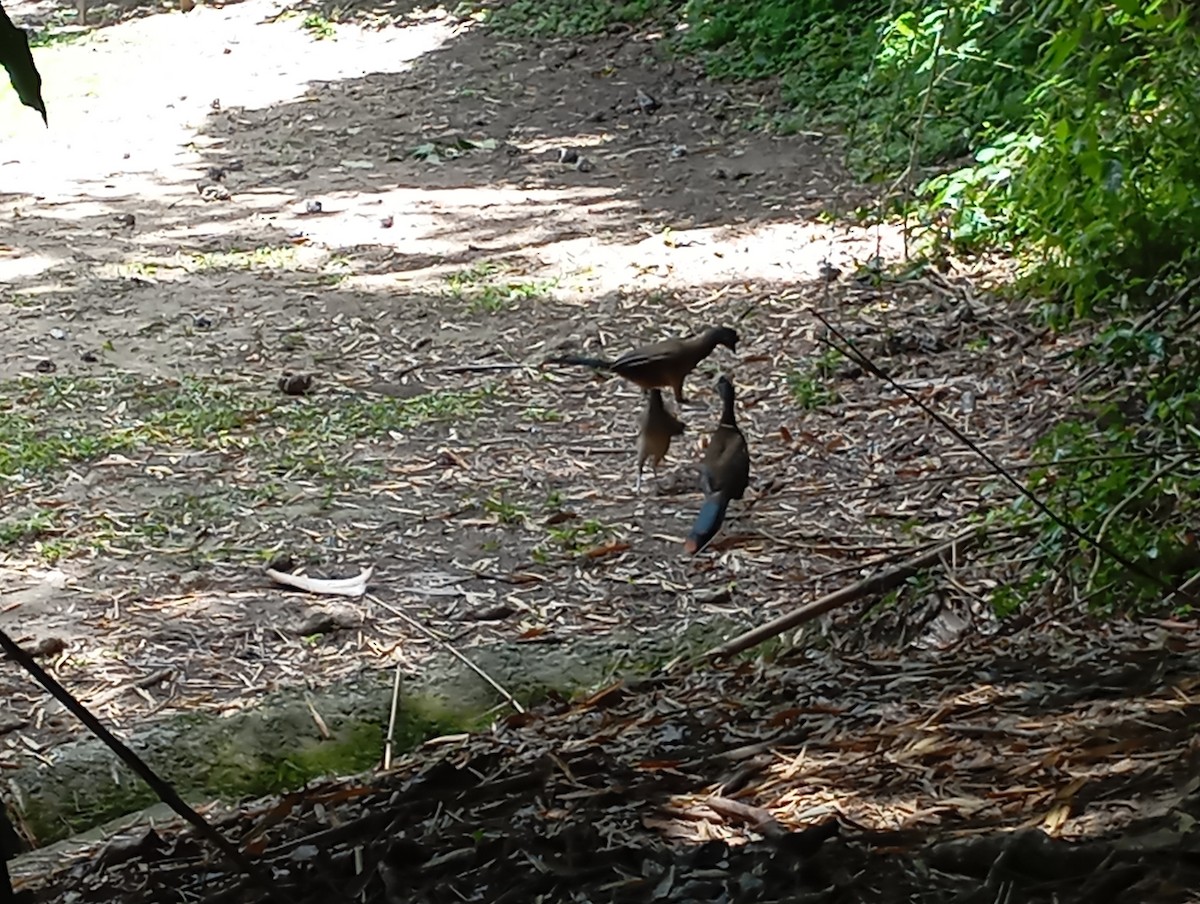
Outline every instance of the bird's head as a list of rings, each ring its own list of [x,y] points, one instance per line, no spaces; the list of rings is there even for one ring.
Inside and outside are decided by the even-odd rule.
[[[731,350],[736,352],[736,348],[738,337],[736,330],[730,327],[713,327],[712,334],[715,344],[723,345]]]

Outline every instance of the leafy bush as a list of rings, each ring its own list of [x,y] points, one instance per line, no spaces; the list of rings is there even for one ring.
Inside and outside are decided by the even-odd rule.
[[[1200,164],[1194,153],[1200,122],[1194,99],[1200,86],[1200,45],[1188,22],[1188,9],[1161,2],[1101,4],[1084,0],[1042,4],[1051,28],[1032,65],[1033,83],[1025,98],[1024,114],[1006,118],[1003,131],[977,153],[972,165],[926,182],[922,192],[928,206],[950,211],[956,240],[971,243],[1005,243],[1028,250],[1027,285],[1061,301],[1048,311],[1060,324],[1076,317],[1135,308],[1153,294],[1157,281],[1174,279],[1195,268],[1200,231]]]

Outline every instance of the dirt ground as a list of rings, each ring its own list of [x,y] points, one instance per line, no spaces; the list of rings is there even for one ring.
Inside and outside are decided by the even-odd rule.
[[[942,333],[1010,344],[1002,312],[967,316],[974,292],[963,279],[880,287],[853,277],[865,261],[897,259],[902,241],[893,228],[835,226],[829,216],[866,198],[834,164],[836,139],[813,134],[779,139],[758,130],[772,99],[707,83],[693,68],[657,52],[658,36],[625,30],[588,43],[509,41],[442,14],[376,9],[373,27],[338,24],[325,40],[279,4],[252,2],[134,17],[39,51],[52,128],[15,109],[0,164],[3,226],[0,369],[11,459],[3,488],[2,626],[57,653],[52,662],[81,698],[118,725],[187,708],[232,709],[275,687],[402,661],[417,667],[429,642],[391,611],[400,607],[467,645],[488,638],[539,640],[630,625],[650,631],[716,613],[758,619],[825,587],[824,575],[908,544],[897,528],[940,536],[975,494],[944,482],[920,489],[913,480],[957,455],[934,436],[894,434],[913,409],[885,389],[841,376],[819,355],[810,308],[821,304],[857,335],[885,328],[888,354],[948,347]],[[636,389],[570,368],[540,369],[545,354],[569,347],[609,353],[713,323],[736,324],[742,336],[736,356],[721,349],[690,378],[689,431],[656,481],[633,493],[632,438],[640,405]],[[713,381],[720,370],[735,377],[754,456],[754,489],[722,542],[700,558],[683,557],[680,544],[698,504],[696,459],[717,412]],[[981,434],[1009,449],[1031,429],[1004,399],[1028,370],[1025,351],[985,375],[932,365],[915,374],[951,406],[972,394]],[[307,644],[297,634],[325,604],[269,586],[260,567],[281,552],[330,575],[375,566],[371,597],[337,612],[348,628]],[[77,730],[9,669],[2,723],[36,748]],[[277,391],[280,374],[315,373],[314,394],[294,400]],[[649,115],[635,101],[640,88],[662,104]],[[559,163],[560,149],[578,150],[589,165]],[[797,392],[830,404],[797,406]],[[823,280],[826,259],[841,275]]]
[[[850,583],[919,544],[959,533],[970,515],[1008,501],[993,477],[895,389],[824,350],[817,310],[994,456],[1016,466],[1064,404],[1073,339],[1033,331],[1018,309],[987,294],[995,266],[977,262],[905,270],[902,232],[844,216],[877,200],[838,167],[840,137],[764,132],[775,102],[770,87],[716,85],[661,50],[662,35],[624,28],[581,42],[512,39],[464,18],[398,6],[358,6],[340,23],[313,9],[249,0],[219,8],[94,7],[95,28],[37,48],[52,128],[0,96],[0,331],[0,622],[110,725],[122,731],[177,712],[245,709],[276,687],[325,684],[362,669],[419,668],[432,646],[413,618],[467,650],[481,642],[553,643],[583,633],[671,631],[717,614],[753,625]],[[672,678],[630,697],[620,690],[501,725],[495,733],[421,751],[369,787],[341,786],[224,817],[224,828],[265,851],[291,901],[326,894],[352,873],[367,877],[373,900],[443,900],[447,881],[479,900],[556,900],[585,886],[599,900],[769,900],[1096,900],[1144,880],[1167,900],[1187,899],[1160,839],[1126,856],[1089,848],[1109,872],[1061,897],[1063,878],[1096,866],[1054,846],[1023,853],[1059,879],[1022,898],[989,848],[975,881],[941,881],[976,869],[931,858],[940,880],[907,853],[916,835],[1032,827],[1073,839],[1186,809],[1195,708],[1195,627],[1169,621],[1119,636],[1043,623],[992,647],[981,602],[1018,567],[1011,548],[1000,545],[947,565],[936,586],[915,581],[920,608],[857,605],[812,630],[827,635],[783,661]],[[713,323],[737,326],[738,352],[719,350],[689,379],[688,433],[639,493],[634,491],[633,438],[641,398],[633,387],[541,361],[567,348],[608,355]],[[681,545],[699,503],[697,460],[716,419],[715,376],[732,375],[753,460],[752,487],[716,543],[694,558]],[[41,758],[81,730],[12,666],[0,664],[0,769]],[[365,598],[333,603],[271,585],[261,567],[282,553],[325,576],[375,569]],[[788,839],[837,813],[857,841],[796,877]],[[166,857],[201,886],[213,880],[194,842],[139,840],[138,858]],[[163,901],[162,879],[114,867],[111,894]],[[8,11],[22,25],[59,21],[61,7],[15,2]],[[276,383],[284,372],[314,374],[312,394],[288,397]],[[732,849],[750,825],[768,848]],[[386,864],[423,863],[394,886]],[[667,849],[682,837],[697,844],[681,862]],[[789,831],[765,831],[768,809]]]
[[[580,632],[663,631],[717,614],[756,623],[847,582],[890,554],[956,532],[995,490],[992,478],[898,393],[823,351],[813,310],[820,310],[998,457],[1017,462],[1058,406],[1066,369],[1062,341],[1018,329],[1012,310],[986,298],[985,269],[956,264],[883,279],[875,263],[901,263],[905,239],[894,226],[851,226],[842,216],[874,199],[839,168],[837,136],[768,134],[771,90],[710,84],[693,65],[660,52],[662,35],[623,29],[583,42],[508,39],[465,19],[398,6],[357,9],[360,26],[258,0],[216,8],[93,10],[100,27],[38,49],[51,127],[3,96],[0,406],[4,416],[0,626],[43,652],[58,676],[86,703],[119,729],[180,711],[241,709],[278,686],[325,683],[367,667],[419,666],[432,643],[401,616],[415,617],[465,648],[483,641],[553,642]],[[641,342],[714,324],[737,325],[738,353],[719,350],[689,379],[688,431],[658,476],[635,494],[632,441],[641,398],[633,387],[568,368],[539,366],[547,354],[575,348],[614,356]],[[699,503],[696,461],[717,414],[712,384],[720,371],[734,377],[754,462],[752,488],[720,539],[700,557],[683,556],[682,540]],[[0,765],[39,755],[80,730],[11,667],[0,669]],[[368,597],[332,604],[270,585],[261,566],[283,552],[322,575],[375,567]],[[913,621],[887,625],[902,641],[968,625],[988,584],[964,565],[956,585]],[[284,372],[315,374],[312,395],[289,398],[276,385]],[[14,3],[9,12],[26,26],[62,15],[56,7]],[[320,613],[333,612],[337,629],[309,637]],[[659,102],[652,112],[637,103],[639,89]]]

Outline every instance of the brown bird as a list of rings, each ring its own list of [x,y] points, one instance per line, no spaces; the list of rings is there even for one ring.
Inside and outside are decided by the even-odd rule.
[[[637,453],[637,475],[635,491],[640,491],[644,465],[649,459],[656,475],[658,466],[668,453],[672,438],[685,432],[685,425],[667,410],[660,390],[655,388],[650,390],[646,409],[641,416]]]
[[[723,402],[723,410],[719,424],[706,451],[700,480],[706,497],[685,544],[686,551],[693,554],[702,550],[721,528],[730,500],[742,499],[749,482],[750,459],[746,440],[736,423],[734,386],[723,374],[716,385]]]
[[[672,389],[678,404],[684,404],[683,383],[689,373],[720,344],[735,352],[738,339],[737,331],[729,327],[711,327],[691,337],[670,339],[640,347],[621,356],[614,361],[575,355],[550,357],[543,363],[574,364],[612,372],[647,390],[660,387]]]

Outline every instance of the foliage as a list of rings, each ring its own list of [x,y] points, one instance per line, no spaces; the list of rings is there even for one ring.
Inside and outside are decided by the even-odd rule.
[[[799,407],[806,410],[814,410],[838,402],[838,395],[830,386],[838,366],[844,359],[841,353],[833,349],[828,349],[819,356],[812,359],[802,368],[795,369],[788,375],[787,382],[790,395]]]
[[[314,12],[306,16],[302,23],[302,28],[315,40],[332,39],[336,37],[336,27],[333,21],[321,13]]]
[[[1022,115],[1010,116],[968,167],[926,182],[922,194],[928,206],[950,212],[955,240],[971,244],[998,243],[1029,250],[1026,285],[1057,300],[1046,312],[1058,324],[1097,313],[1111,314],[1137,307],[1166,283],[1196,269],[1200,218],[1200,166],[1193,152],[1200,119],[1193,100],[1200,85],[1200,46],[1187,9],[1163,2],[1102,4],[1080,0],[1044,6],[1047,34],[1029,68],[1032,78]]]
[[[40,112],[44,122],[48,124],[46,108],[41,93],[42,80],[32,56],[28,36],[24,30],[16,27],[0,3],[0,62],[7,71],[11,84],[22,104]]]

